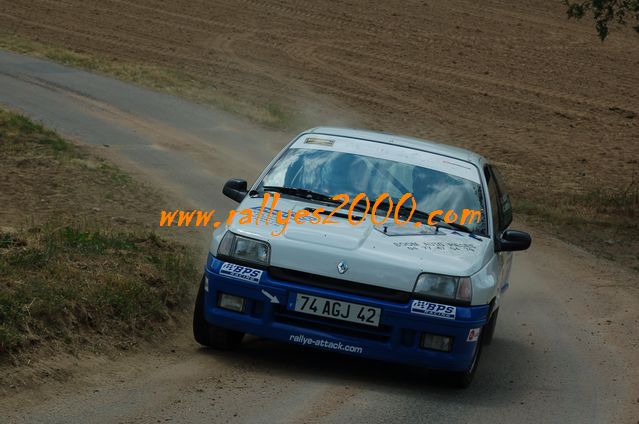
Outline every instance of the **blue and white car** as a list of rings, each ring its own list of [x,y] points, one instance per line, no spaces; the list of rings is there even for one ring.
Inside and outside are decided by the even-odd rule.
[[[504,293],[508,288],[513,251],[527,249],[532,241],[527,233],[508,229],[512,219],[510,201],[493,167],[480,155],[463,149],[407,137],[369,131],[335,128],[317,128],[301,133],[277,155],[249,190],[246,180],[229,179],[222,192],[240,203],[237,210],[263,211],[259,219],[241,223],[242,214],[215,230],[195,308],[193,325],[195,339],[204,346],[227,349],[237,347],[245,334],[358,356],[413,365],[446,372],[458,386],[467,387],[474,375],[482,347],[491,342]],[[340,203],[330,198],[343,192],[352,198],[364,192],[372,203],[385,192],[389,194],[373,214],[364,208],[364,202],[335,211],[330,219],[336,223],[313,225],[307,221],[314,216],[325,216]],[[480,210],[480,217],[470,224],[447,223],[440,217],[427,225],[430,210]],[[396,204],[404,193],[411,193],[416,201],[409,221],[410,201],[398,213],[400,224],[391,219],[381,223],[389,211],[388,197]],[[266,223],[265,212],[295,213],[306,209],[305,219],[286,224]],[[264,209],[265,196],[272,199],[278,193],[277,205]],[[348,209],[361,223],[354,225],[348,219]]]

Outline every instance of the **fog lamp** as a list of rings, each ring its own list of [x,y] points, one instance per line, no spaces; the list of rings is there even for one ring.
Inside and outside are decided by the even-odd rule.
[[[439,351],[450,352],[452,348],[452,337],[445,336],[427,333],[423,333],[421,340],[421,347],[427,349],[437,350]]]
[[[233,311],[239,312],[243,312],[244,306],[244,298],[224,293],[221,293],[218,300],[218,306],[221,308]]]

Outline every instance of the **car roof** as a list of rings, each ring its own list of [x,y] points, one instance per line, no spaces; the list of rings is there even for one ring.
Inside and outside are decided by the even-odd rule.
[[[302,134],[311,134],[324,135],[349,138],[397,145],[442,155],[473,163],[481,169],[487,161],[480,155],[472,151],[457,147],[416,138],[389,133],[368,130],[336,127],[317,127],[306,131]]]

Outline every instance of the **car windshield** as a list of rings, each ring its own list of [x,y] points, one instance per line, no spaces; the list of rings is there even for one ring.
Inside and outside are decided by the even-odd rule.
[[[348,194],[352,198],[361,192],[366,193],[372,204],[382,193],[388,193],[395,203],[406,193],[412,193],[417,203],[417,210],[428,212],[440,209],[445,211],[451,210],[460,215],[464,208],[482,211],[480,221],[465,225],[478,234],[486,235],[484,200],[480,184],[461,177],[420,166],[374,157],[329,150],[298,148],[290,148],[275,164],[261,182],[257,189],[262,192],[264,186],[271,186],[297,188],[331,196],[342,193]],[[408,201],[404,204],[410,208],[412,202]]]

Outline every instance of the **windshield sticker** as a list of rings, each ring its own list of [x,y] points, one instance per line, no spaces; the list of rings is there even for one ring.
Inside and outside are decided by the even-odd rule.
[[[312,138],[308,138],[305,140],[305,144],[311,144],[327,146],[333,146],[335,140],[319,138],[310,137]]]
[[[411,313],[424,315],[447,319],[456,319],[456,307],[454,306],[445,305],[436,303],[418,300],[413,300],[411,307]]]
[[[264,271],[253,268],[226,262],[220,267],[220,274],[228,277],[236,279],[250,282],[255,283],[259,283],[261,277]]]

